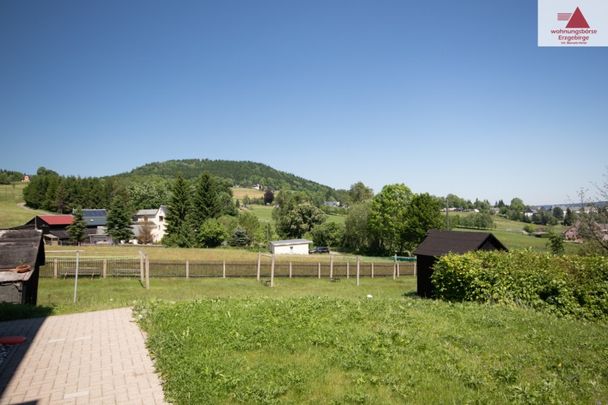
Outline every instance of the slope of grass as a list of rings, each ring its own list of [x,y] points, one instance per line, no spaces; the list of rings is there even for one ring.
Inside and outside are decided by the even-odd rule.
[[[161,374],[167,399],[176,404],[203,403],[368,403],[373,404],[408,403],[602,403],[608,399],[608,328],[605,324],[559,319],[529,310],[471,304],[455,304],[382,294],[369,299],[359,298],[342,299],[333,297],[203,299],[198,301],[174,304],[153,303],[139,308],[141,324],[148,334],[148,344]]]
[[[510,220],[499,216],[493,216],[494,221],[496,228],[481,231],[492,233],[504,244],[511,250],[518,249],[532,249],[533,251],[544,252],[548,251],[547,244],[548,239],[544,238],[538,238],[524,233],[524,227],[529,224],[523,222]],[[564,246],[566,254],[575,254],[579,251],[580,245],[578,244],[565,242]],[[554,232],[562,232],[567,228],[562,225],[551,226]],[[449,215],[459,215],[462,217],[472,215],[472,212],[456,212]],[[477,231],[471,229],[455,228],[456,231]],[[538,228],[537,224],[531,226]]]
[[[232,189],[233,197],[241,201],[241,203],[246,196],[251,199],[258,198],[263,198],[264,194],[264,191],[251,188],[233,187]]]
[[[259,221],[263,223],[270,223],[275,224],[272,216],[273,206],[251,205],[248,208],[248,210],[257,216]],[[336,223],[340,224],[344,224],[346,216],[342,215],[332,215],[327,215],[327,221]]]
[[[46,213],[45,211],[35,210],[20,206],[19,204],[24,202],[23,197],[23,189],[26,185],[19,183],[15,184],[9,185],[0,185],[0,228],[7,228],[22,225],[31,219],[36,215]]]

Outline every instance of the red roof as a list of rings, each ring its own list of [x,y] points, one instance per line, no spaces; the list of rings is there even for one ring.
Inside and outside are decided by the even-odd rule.
[[[39,218],[40,218],[48,224],[51,225],[68,225],[72,224],[73,220],[73,216],[71,215],[40,215]]]

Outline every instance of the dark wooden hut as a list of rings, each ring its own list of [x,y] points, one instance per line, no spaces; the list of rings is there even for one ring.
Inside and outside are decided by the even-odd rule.
[[[37,301],[37,294],[40,266],[45,264],[45,254],[41,231],[33,230],[0,230],[0,302],[35,305]]]
[[[417,258],[417,293],[419,296],[426,297],[432,296],[433,290],[431,279],[434,264],[438,258],[449,253],[462,254],[472,251],[481,250],[499,250],[506,251],[508,250],[493,234],[484,232],[464,232],[450,231],[430,230],[423,241],[414,252]]]

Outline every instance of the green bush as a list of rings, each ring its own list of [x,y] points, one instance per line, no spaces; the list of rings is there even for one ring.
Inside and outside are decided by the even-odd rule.
[[[587,257],[579,256],[557,256],[527,251],[507,252],[484,252],[480,251],[463,255],[448,255],[439,259],[435,265],[432,280],[437,298],[455,300],[514,304],[551,312],[561,315],[569,315],[587,318],[608,318],[608,258],[596,256]]]

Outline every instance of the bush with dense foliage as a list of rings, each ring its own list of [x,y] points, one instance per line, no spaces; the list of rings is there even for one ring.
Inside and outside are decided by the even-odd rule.
[[[448,255],[440,258],[434,266],[432,278],[436,296],[443,299],[514,304],[552,312],[561,315],[570,315],[586,318],[608,318],[608,258],[599,256],[557,256],[526,251],[508,252],[480,252],[461,255]]]

